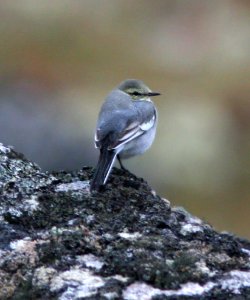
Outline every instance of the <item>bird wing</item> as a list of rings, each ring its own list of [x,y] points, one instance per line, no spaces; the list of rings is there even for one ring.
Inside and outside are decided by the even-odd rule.
[[[149,130],[154,126],[156,117],[154,113],[152,117],[152,118],[148,120],[147,120],[144,122],[140,124],[140,127],[142,131],[147,131]]]
[[[109,142],[108,143],[108,148],[109,150],[116,149],[136,138],[143,134],[149,130],[154,126],[156,117],[155,114],[148,121],[148,119],[141,123],[140,123],[136,121],[132,122],[121,132],[115,134],[115,138],[113,135],[112,137],[112,132],[103,139],[99,138],[102,136],[102,130],[101,128],[97,128],[95,136],[95,144],[96,148],[101,148],[102,144],[103,145],[104,141],[104,139],[106,143],[108,138]]]
[[[154,126],[156,119],[156,113],[152,103],[145,101],[131,101],[129,96],[120,91],[114,91],[108,96],[106,101],[103,106],[99,115],[99,118],[95,135],[95,144],[96,148],[107,147],[109,151],[113,149],[115,150],[134,139],[143,134]],[[116,97],[118,101],[115,101]]]
[[[152,116],[154,117],[150,120],[146,122],[140,124],[139,122],[133,122],[128,125],[123,131],[118,134],[117,135],[115,139],[110,139],[110,143],[108,147],[109,150],[116,149],[132,140],[141,135],[146,131],[148,131],[154,124],[155,120],[155,116]],[[98,138],[101,134],[101,129],[98,128],[96,131],[95,138],[95,145],[98,149],[102,145],[102,141]]]
[[[141,135],[140,125],[137,121],[130,123],[123,131],[118,134],[117,138],[109,147],[110,151],[112,149],[116,149],[123,145],[127,143],[138,136]]]
[[[116,149],[125,144],[138,137],[143,134],[149,130],[154,126],[155,122],[155,113],[150,120],[146,120],[146,121],[142,123],[136,122],[131,123],[120,135],[120,136],[117,141],[113,144],[109,146],[109,149]]]

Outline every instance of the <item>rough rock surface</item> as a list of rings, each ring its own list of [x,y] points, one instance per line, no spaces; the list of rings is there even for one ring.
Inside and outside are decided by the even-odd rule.
[[[0,299],[126,299],[130,300],[163,299],[250,299],[250,242],[226,233],[218,233],[209,225],[180,208],[171,207],[169,201],[158,196],[145,181],[127,172],[115,169],[104,192],[89,194],[89,180],[93,172],[92,168],[86,167],[79,171],[73,172],[43,173],[38,166],[26,160],[24,156],[0,144]]]

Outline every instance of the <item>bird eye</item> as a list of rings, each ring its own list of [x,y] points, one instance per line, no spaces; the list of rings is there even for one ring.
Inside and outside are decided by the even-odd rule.
[[[140,94],[138,91],[134,91],[132,94],[132,95],[137,96],[141,95]]]

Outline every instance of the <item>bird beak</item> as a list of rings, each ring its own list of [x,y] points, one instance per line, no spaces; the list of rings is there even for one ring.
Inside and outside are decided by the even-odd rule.
[[[149,91],[148,96],[153,96],[151,97],[161,95],[160,93],[156,92],[150,92]]]

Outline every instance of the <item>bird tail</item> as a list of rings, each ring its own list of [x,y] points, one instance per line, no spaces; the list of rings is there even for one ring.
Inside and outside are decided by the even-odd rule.
[[[101,149],[99,158],[95,172],[92,180],[90,186],[90,190],[92,191],[94,190],[99,191],[101,186],[105,184],[108,178],[109,174],[111,170],[117,154],[114,150]]]

